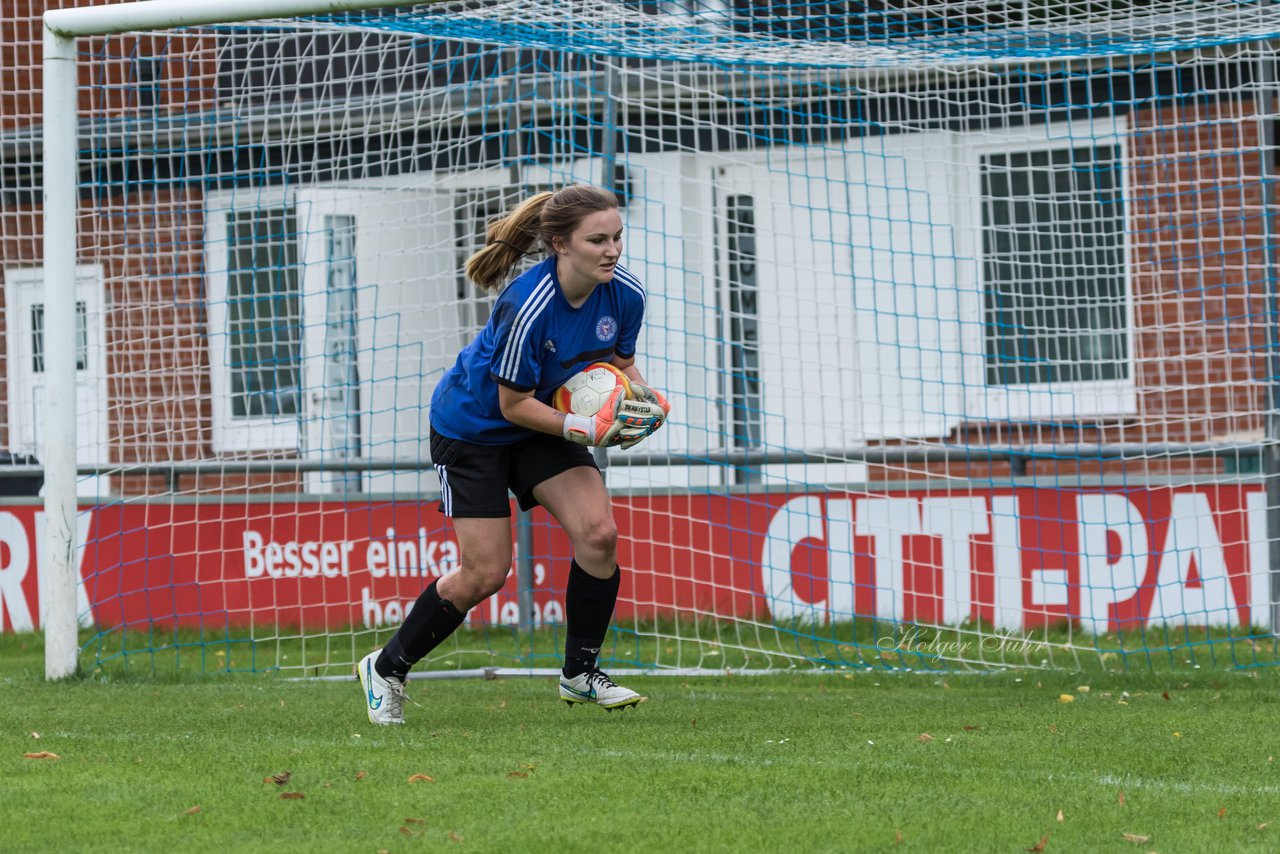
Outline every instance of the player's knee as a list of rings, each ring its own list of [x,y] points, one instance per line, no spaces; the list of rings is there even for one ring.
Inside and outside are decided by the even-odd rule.
[[[616,552],[618,535],[617,528],[612,518],[606,518],[586,528],[582,535],[580,543],[575,544],[580,551],[584,551],[602,558],[612,559]]]
[[[486,598],[498,592],[504,586],[511,567],[495,565],[483,569],[477,573],[476,586],[480,599]]]

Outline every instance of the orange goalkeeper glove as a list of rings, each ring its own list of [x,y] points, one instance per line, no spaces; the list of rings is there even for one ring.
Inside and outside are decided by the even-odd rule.
[[[618,443],[623,450],[630,448],[653,433],[663,425],[671,409],[670,404],[662,393],[653,388],[634,382],[630,382],[630,398],[623,407],[632,407],[637,417],[643,413],[643,432],[620,438]]]

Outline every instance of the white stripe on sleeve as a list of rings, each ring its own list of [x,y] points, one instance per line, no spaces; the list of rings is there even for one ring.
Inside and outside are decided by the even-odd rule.
[[[519,367],[521,355],[534,321],[549,303],[554,293],[554,285],[549,274],[539,282],[518,311],[504,348],[497,376],[515,383]]]

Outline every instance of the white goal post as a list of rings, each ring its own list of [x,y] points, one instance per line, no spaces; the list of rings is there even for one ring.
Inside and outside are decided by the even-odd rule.
[[[77,501],[75,360],[76,321],[75,302],[77,227],[77,78],[75,46],[79,37],[187,26],[335,13],[410,5],[377,0],[144,0],[138,2],[46,11],[44,16],[43,95],[44,254],[47,399],[44,458],[46,531],[45,607],[46,679],[58,680],[75,674],[77,663],[76,564],[75,560]]]

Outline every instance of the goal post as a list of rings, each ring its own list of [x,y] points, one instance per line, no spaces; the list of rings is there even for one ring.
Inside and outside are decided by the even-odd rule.
[[[48,679],[71,676],[78,661],[339,675],[390,634],[425,584],[459,562],[427,448],[432,389],[494,306],[461,273],[494,217],[527,194],[581,180],[616,190],[625,227],[625,265],[646,293],[638,367],[675,405],[670,423],[635,449],[596,454],[614,503],[624,583],[604,664],[678,673],[797,668],[976,669],[1010,666],[1254,666],[1275,664],[1280,541],[1274,87],[1280,6],[1221,2],[958,4],[615,0],[426,3],[149,0],[44,13],[41,212],[32,180],[0,171],[8,392],[10,452],[41,453],[44,509],[0,507],[0,548],[27,554],[34,573],[0,567],[0,631],[34,624],[19,593],[38,580]],[[439,670],[555,667],[563,637],[568,541],[542,509],[515,523],[512,577],[425,666]],[[7,152],[24,146],[21,128],[0,134]]]
[[[77,515],[75,312],[76,253],[68,247],[76,247],[78,98],[75,48],[78,37],[179,27],[337,13],[406,5],[378,0],[264,0],[246,3],[241,0],[144,0],[134,2],[51,10],[44,14],[43,49],[43,127],[45,322],[44,332],[48,346],[48,414],[44,444],[45,513],[48,520],[45,616],[46,678],[55,681],[75,674],[78,654],[76,588],[78,581],[74,519]]]

